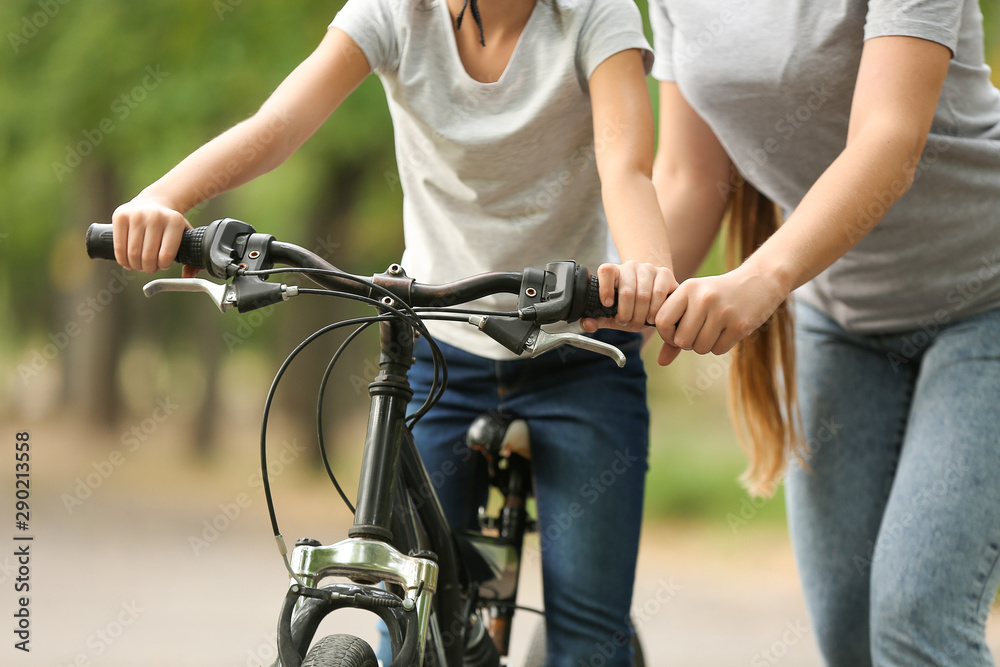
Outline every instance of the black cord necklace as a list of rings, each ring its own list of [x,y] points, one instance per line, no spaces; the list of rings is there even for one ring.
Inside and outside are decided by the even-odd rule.
[[[471,4],[471,13],[480,33],[480,42],[482,46],[485,46],[483,26],[478,4],[478,0],[464,0],[462,9],[459,14],[456,21],[456,29],[460,29],[462,24],[463,19],[466,8]]]

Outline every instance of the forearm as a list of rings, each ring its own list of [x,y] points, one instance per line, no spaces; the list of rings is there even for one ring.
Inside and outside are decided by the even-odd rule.
[[[782,289],[793,290],[819,274],[861,240],[910,187],[933,120],[941,90],[948,71],[951,53],[945,46],[921,39],[905,37],[879,37],[865,43],[853,100],[846,147],[807,193],[790,218],[746,263],[752,272],[774,275]]]
[[[688,103],[676,82],[660,82],[659,136],[657,153],[652,172],[652,179],[673,252],[675,275],[679,280],[686,280],[694,275],[706,257],[721,224],[732,186],[732,167],[730,159],[713,130]]]
[[[671,244],[674,274],[680,282],[693,276],[704,261],[720,228],[728,200],[728,181],[716,183],[696,176],[692,178],[680,173],[672,173],[659,162],[654,167],[653,180],[667,235]]]
[[[811,280],[844,254],[865,236],[912,184],[916,164],[926,136],[915,136],[908,132],[893,133],[889,128],[872,128],[867,132],[854,138],[807,193],[793,214],[782,226],[745,264],[748,269],[774,276],[783,290],[790,291]]]
[[[608,169],[610,173],[602,174],[602,197],[609,227],[622,261],[646,262],[658,266],[672,268],[671,249],[666,228],[663,223],[655,191],[649,177],[638,168]]]
[[[183,213],[209,199],[252,180],[282,164],[298,146],[289,137],[292,118],[287,111],[265,107],[252,117],[231,128],[196,150],[158,180],[143,190],[138,197],[153,199]]]
[[[116,260],[127,269],[140,269],[148,273],[169,268],[177,254],[184,229],[191,226],[182,214],[204,201],[247,182],[279,165],[307,139],[370,72],[369,64],[357,44],[344,32],[331,27],[315,51],[282,82],[257,113],[205,144],[129,202],[118,207],[112,217]],[[196,270],[186,266],[184,276],[193,276]]]
[[[148,197],[179,211],[183,212],[223,192],[237,187],[279,166],[309,138],[372,70],[357,44],[344,32],[332,27],[314,52],[287,77],[254,115],[223,133],[194,152],[164,176],[141,193],[140,197]]]

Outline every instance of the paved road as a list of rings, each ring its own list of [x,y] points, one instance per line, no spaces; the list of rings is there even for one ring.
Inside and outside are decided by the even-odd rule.
[[[273,657],[274,623],[287,580],[271,539],[265,508],[253,476],[253,442],[247,442],[246,465],[236,465],[230,457],[213,472],[178,467],[162,449],[147,448],[134,453],[91,489],[77,484],[102,467],[103,449],[70,446],[78,435],[66,429],[45,431],[47,443],[36,442],[31,587],[32,651],[28,656],[13,650],[9,630],[0,652],[0,665],[134,667],[240,667],[267,664]],[[636,590],[636,621],[644,640],[648,664],[711,667],[776,665],[800,667],[820,665],[797,589],[793,565],[782,531],[750,525],[740,534],[666,525],[646,526]],[[299,479],[291,471],[277,479],[279,517],[286,536],[308,535],[328,542],[341,538],[347,517],[334,493],[311,479]],[[0,612],[9,620],[14,607],[10,556],[0,556]],[[535,605],[540,597],[537,562],[528,561],[523,602]],[[369,620],[346,612],[336,622],[348,631],[371,636]],[[513,646],[516,665],[536,618],[527,613],[516,620],[522,640]],[[989,642],[1000,653],[1000,623],[994,614]]]

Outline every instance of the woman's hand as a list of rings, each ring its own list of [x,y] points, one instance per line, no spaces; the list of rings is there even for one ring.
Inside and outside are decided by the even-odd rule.
[[[181,213],[162,201],[140,195],[131,201],[118,207],[112,216],[115,258],[122,267],[150,273],[169,268],[175,260],[184,231],[192,227]],[[186,265],[181,272],[184,277],[194,277],[199,271]]]
[[[599,328],[612,328],[636,332],[646,329],[651,335],[654,318],[668,296],[678,285],[671,269],[643,262],[628,261],[621,264],[602,264],[598,270],[601,303],[607,306],[613,305],[616,287],[618,294],[618,305],[617,314],[614,318],[584,319],[581,324],[585,331],[594,331]]]
[[[655,321],[657,330],[665,342],[657,358],[660,365],[667,365],[675,359],[681,350],[693,350],[699,354],[724,354],[743,338],[760,327],[787,297],[790,290],[773,273],[757,270],[752,265],[744,264],[738,268],[722,275],[690,279],[681,284],[670,296],[656,314]]]

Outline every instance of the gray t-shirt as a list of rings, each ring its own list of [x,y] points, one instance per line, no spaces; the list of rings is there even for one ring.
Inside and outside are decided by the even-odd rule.
[[[383,83],[393,121],[399,177],[404,193],[403,216],[405,247],[402,263],[408,274],[422,282],[441,283],[488,271],[515,271],[561,259],[575,259],[594,271],[601,262],[618,260],[604,214],[595,159],[595,144],[588,81],[596,66],[615,53],[635,47],[644,51],[648,71],[653,56],[642,31],[641,17],[632,0],[538,0],[502,76],[494,83],[480,83],[469,76],[459,58],[448,7],[444,0],[349,0],[331,24],[352,36]],[[428,323],[437,338],[487,358],[508,359],[514,355],[465,323]],[[474,306],[510,309],[517,298],[495,297],[475,302]],[[477,30],[468,12],[462,29]],[[485,24],[485,39],[490,40],[490,25]]]
[[[935,327],[955,318],[1000,306],[1000,94],[990,83],[989,68],[984,65],[982,17],[977,0],[795,0],[773,1],[727,0],[650,0],[650,14],[657,56],[653,77],[677,82],[684,96],[712,128],[739,170],[790,215],[807,191],[845,147],[850,110],[864,39],[892,35],[919,37],[945,45],[954,53],[915,183],[875,227],[873,216],[885,210],[881,204],[856,214],[855,231],[873,230],[859,244],[796,294],[821,309],[850,331],[886,332]]]

